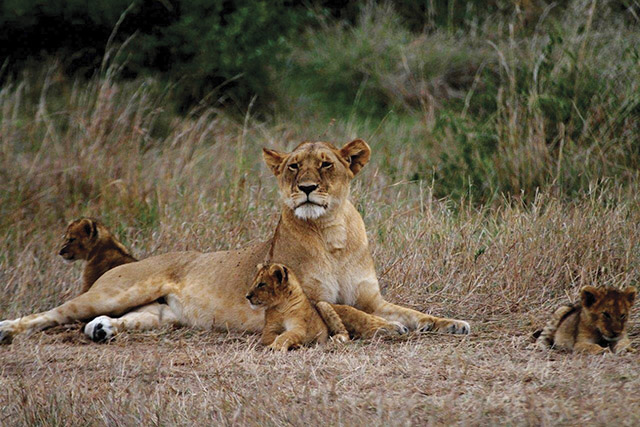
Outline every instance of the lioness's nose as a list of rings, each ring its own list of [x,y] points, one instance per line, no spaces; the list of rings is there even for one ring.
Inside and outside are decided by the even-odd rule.
[[[66,248],[64,247],[59,251],[59,255],[64,255],[66,252]]]
[[[252,294],[248,294],[245,296],[247,297],[245,298],[250,300],[251,299],[253,295]]]
[[[302,191],[307,195],[308,195],[312,192],[318,188],[318,186],[314,184],[307,184],[303,185],[298,185],[298,188]]]

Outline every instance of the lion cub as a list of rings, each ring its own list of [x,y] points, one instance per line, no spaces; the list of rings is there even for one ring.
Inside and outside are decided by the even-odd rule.
[[[557,348],[595,354],[611,351],[617,353],[627,350],[632,351],[626,329],[626,325],[631,307],[636,297],[636,289],[632,287],[621,290],[610,288],[598,288],[591,286],[586,286],[580,292],[581,300],[579,304],[559,307],[543,330],[533,333],[537,339],[536,344],[542,348]]]
[[[333,333],[335,339],[345,342],[349,340],[349,335],[337,314],[327,302],[318,302],[315,309],[304,293],[295,275],[285,265],[273,263],[264,265],[259,263],[257,273],[252,286],[246,297],[249,301],[252,307],[264,306],[266,310],[265,315],[265,323],[262,334],[261,342],[274,350],[284,351],[304,345],[314,343],[325,343],[329,336],[329,332]],[[322,318],[319,313],[324,313]]]
[[[81,293],[88,291],[96,280],[107,271],[120,265],[137,261],[121,243],[109,232],[107,228],[98,221],[90,218],[80,218],[69,223],[64,236],[64,242],[59,254],[67,261],[72,262],[79,259],[87,261],[83,274],[83,284]]]

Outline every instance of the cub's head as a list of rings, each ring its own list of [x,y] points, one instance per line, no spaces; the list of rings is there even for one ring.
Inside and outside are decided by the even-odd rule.
[[[357,138],[340,149],[327,142],[303,142],[290,153],[283,153],[263,148],[263,156],[266,163],[277,178],[281,196],[287,209],[292,210],[296,217],[305,220],[315,220],[337,209],[349,195],[350,180],[366,165],[370,157],[370,149],[366,142]]]
[[[297,283],[294,276],[288,268],[281,264],[274,263],[272,264],[260,264],[257,266],[258,270],[251,287],[246,297],[252,308],[265,307],[272,307],[277,305],[285,300],[292,294],[292,288]]]
[[[96,220],[89,218],[80,218],[69,223],[65,233],[63,245],[58,254],[66,260],[71,262],[79,259],[86,260],[98,240],[100,224]]]
[[[586,286],[581,291],[581,303],[583,308],[588,314],[588,319],[598,330],[606,341],[618,341],[625,330],[630,310],[636,296],[636,289],[632,287],[621,290],[610,288],[598,288],[591,286]]]

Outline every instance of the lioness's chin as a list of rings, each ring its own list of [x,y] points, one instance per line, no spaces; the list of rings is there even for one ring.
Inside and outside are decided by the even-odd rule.
[[[318,205],[306,203],[294,209],[294,213],[297,218],[304,220],[314,220],[320,217],[326,213],[326,208]]]

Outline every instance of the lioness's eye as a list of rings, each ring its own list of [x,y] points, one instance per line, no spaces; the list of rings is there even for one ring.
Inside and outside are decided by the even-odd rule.
[[[605,312],[603,312],[603,316],[607,319],[610,319],[611,317],[609,313]]]
[[[323,162],[322,161],[321,168],[326,169],[327,169],[334,165],[330,162]]]
[[[265,286],[267,284],[263,282],[260,282],[257,286],[257,288],[261,288]]]
[[[74,238],[69,238],[68,241],[70,243],[74,242],[76,239]]]
[[[293,171],[299,170],[298,169],[298,165],[297,163],[293,163],[288,166],[288,168]]]
[[[624,320],[626,317],[626,315],[625,314],[621,314],[620,316],[620,320]]]

